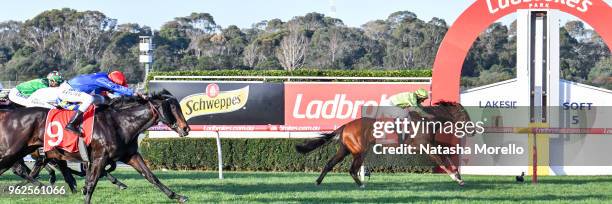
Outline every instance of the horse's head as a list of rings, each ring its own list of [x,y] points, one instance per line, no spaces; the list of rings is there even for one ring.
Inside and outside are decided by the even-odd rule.
[[[160,121],[169,127],[176,132],[182,137],[187,136],[190,130],[189,126],[184,117],[179,103],[177,99],[169,92],[166,89],[160,92],[152,95],[148,99],[153,105],[159,114]]]
[[[439,107],[440,107],[444,108],[447,113],[449,114],[453,121],[470,121],[470,117],[466,110],[460,103],[448,101],[440,101],[433,104]]]

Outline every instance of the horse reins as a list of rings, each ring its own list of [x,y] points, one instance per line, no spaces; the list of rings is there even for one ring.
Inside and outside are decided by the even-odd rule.
[[[154,106],[151,101],[147,101],[149,105],[149,109],[153,112],[153,117],[158,117],[159,120],[165,123],[170,123],[164,116],[164,115],[160,113],[158,109]],[[174,129],[178,127],[178,125],[175,121],[170,127],[170,128]]]

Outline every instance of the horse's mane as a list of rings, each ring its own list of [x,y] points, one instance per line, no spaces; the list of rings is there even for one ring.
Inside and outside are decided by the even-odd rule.
[[[123,109],[131,108],[137,105],[140,105],[145,104],[149,101],[139,96],[124,96],[116,98],[115,98],[111,100],[108,104],[104,104],[98,107],[101,108],[111,108],[120,110]],[[166,90],[165,89],[160,92],[155,92],[149,95],[149,100],[162,100],[169,96],[171,94]]]
[[[443,100],[439,101],[435,103],[434,104],[434,105],[439,106],[452,106],[461,105],[457,102],[451,101],[450,101]]]

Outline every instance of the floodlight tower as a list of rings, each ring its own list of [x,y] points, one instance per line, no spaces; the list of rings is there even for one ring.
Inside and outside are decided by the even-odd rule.
[[[336,0],[329,0],[329,7],[330,11],[329,15],[333,18],[337,18],[336,4]]]
[[[154,45],[152,39],[153,41],[153,36],[139,36],[140,41],[139,44],[140,55],[139,56],[139,62],[144,64],[145,68],[145,75],[144,82],[147,79],[151,66],[153,62],[153,53]]]

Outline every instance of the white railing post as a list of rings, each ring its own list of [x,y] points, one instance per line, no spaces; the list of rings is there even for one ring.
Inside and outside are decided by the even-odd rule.
[[[218,160],[218,173],[219,179],[223,179],[223,167],[222,154],[222,150],[220,136],[219,131],[216,131],[216,142],[217,146]]]

